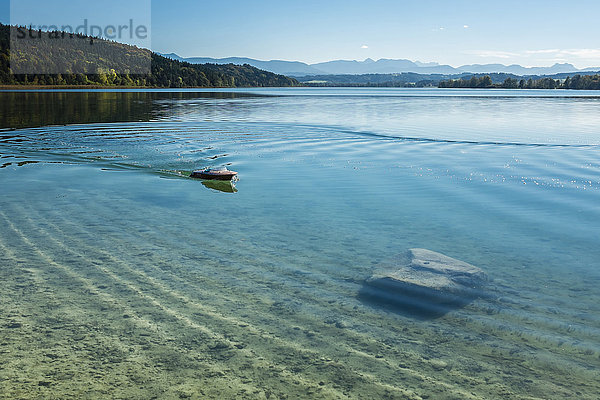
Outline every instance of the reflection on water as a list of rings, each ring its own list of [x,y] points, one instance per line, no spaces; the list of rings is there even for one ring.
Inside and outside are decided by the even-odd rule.
[[[235,193],[238,191],[233,182],[229,181],[206,180],[201,181],[202,185],[210,189],[216,190],[221,192],[230,193]]]
[[[0,128],[17,128],[53,125],[95,123],[106,122],[149,121],[173,115],[169,104],[196,99],[211,99],[216,100],[246,98],[259,96],[247,93],[219,93],[156,91],[16,91],[0,92]]]
[[[404,140],[458,143],[549,145],[558,146],[573,145],[590,146],[600,145],[595,129],[600,123],[600,116],[596,112],[600,99],[596,91],[563,91],[559,94],[551,90],[524,90],[518,93],[508,90],[478,90],[410,89],[342,89],[312,90],[293,89],[254,89],[212,92],[189,90],[71,91],[17,92],[0,92],[0,128],[11,128],[99,122],[127,122],[160,121],[194,123],[219,122],[278,123],[322,128],[329,127],[335,132],[342,130],[365,136]]]

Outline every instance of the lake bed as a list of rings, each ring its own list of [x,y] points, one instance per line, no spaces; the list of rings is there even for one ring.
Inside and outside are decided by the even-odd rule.
[[[244,90],[0,92],[3,114],[0,136],[0,314],[0,392],[7,398],[69,397],[86,398],[482,398],[596,398],[600,388],[600,157],[600,98],[588,92],[407,89],[252,89]],[[438,315],[424,315],[362,297],[363,285],[377,267],[411,248],[426,248],[478,266],[491,278],[479,298]],[[230,194],[186,177],[195,168],[226,165],[241,177]]]

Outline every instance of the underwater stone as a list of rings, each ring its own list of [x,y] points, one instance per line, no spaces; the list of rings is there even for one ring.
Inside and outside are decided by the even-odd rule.
[[[375,294],[393,301],[410,302],[418,303],[423,300],[435,303],[459,304],[468,302],[481,292],[477,289],[486,282],[487,276],[480,268],[464,262],[427,249],[414,248],[379,266],[371,277],[366,281],[367,285],[374,287],[379,291]]]

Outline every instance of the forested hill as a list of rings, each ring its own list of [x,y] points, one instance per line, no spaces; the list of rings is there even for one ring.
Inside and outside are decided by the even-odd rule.
[[[61,70],[73,72],[60,74],[45,73],[29,74],[11,74],[10,65],[10,26],[0,24],[0,85],[76,85],[109,86],[161,87],[168,88],[191,87],[261,87],[294,86],[300,84],[295,79],[261,70],[249,65],[192,64],[169,59],[144,49],[115,42],[101,41],[106,53],[101,58],[90,56],[87,51],[92,40],[98,43],[99,39],[87,37],[77,37],[84,40],[60,40],[60,47],[52,44],[52,40],[42,40],[35,47],[33,52],[29,52],[25,55],[16,53],[12,54],[17,60],[21,57],[40,66],[40,72],[46,66],[50,71],[60,63]],[[151,62],[151,74],[122,73],[114,72],[128,70],[123,63],[132,60],[143,62],[144,58]],[[75,73],[88,65],[97,65],[92,73]],[[48,31],[42,34],[49,35]]]

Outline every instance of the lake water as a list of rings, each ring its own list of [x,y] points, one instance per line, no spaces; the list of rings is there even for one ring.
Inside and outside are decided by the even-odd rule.
[[[566,399],[597,399],[600,390],[600,97],[596,92],[548,91],[400,89],[260,89],[244,90],[0,92],[0,298],[0,398],[232,398]],[[478,299],[431,315],[365,297],[365,282],[377,266],[412,248],[426,248],[481,267],[490,278]],[[226,166],[240,173],[236,186],[218,186],[186,177],[192,170],[207,166]]]

